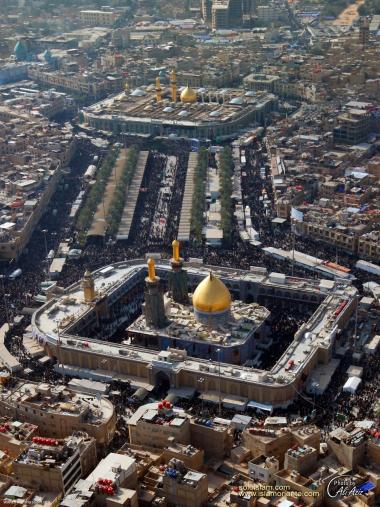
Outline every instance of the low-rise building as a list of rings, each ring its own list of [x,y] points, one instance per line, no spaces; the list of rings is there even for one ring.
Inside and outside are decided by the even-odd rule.
[[[281,468],[283,466],[285,457],[288,450],[295,446],[304,448],[309,447],[313,447],[319,450],[320,440],[320,430],[316,427],[312,425],[296,427],[286,426],[286,423],[281,427],[271,424],[263,427],[259,426],[249,427],[243,431],[243,442],[246,448],[249,449],[253,458],[260,456],[266,456],[275,457],[279,462]]]
[[[35,425],[28,422],[13,421],[9,419],[3,419],[0,423],[0,447],[2,450],[6,450],[7,455],[14,459],[18,457],[28,446],[28,441],[30,441],[33,436],[37,434],[38,430],[38,426]]]
[[[7,476],[0,476],[0,507],[8,507],[11,505],[25,506],[30,505],[37,507],[57,507],[61,498],[61,493],[53,492],[45,492],[41,491],[37,488],[26,488],[13,481],[11,477]]]
[[[206,474],[189,469],[179,460],[172,459],[169,463],[164,473],[163,482],[163,489],[167,502],[168,506],[176,507],[180,506],[185,507],[200,507],[206,504],[208,496],[208,480]]]
[[[116,453],[110,453],[103,459],[99,463],[86,479],[78,481],[73,488],[63,499],[60,504],[61,507],[70,507],[74,506],[82,507],[86,507],[90,505],[96,507],[138,507],[137,492],[137,467],[134,459],[128,456]]]
[[[290,449],[288,449],[285,455],[284,467],[290,470],[294,470],[298,472],[303,475],[307,474],[316,469],[319,451],[309,446],[294,446]]]
[[[279,471],[279,460],[273,457],[266,457],[265,455],[261,455],[248,461],[248,467],[249,475],[251,479],[260,481],[266,484],[272,484],[274,474]]]
[[[162,458],[166,464],[173,458],[182,461],[186,467],[190,469],[199,471],[203,468],[204,462],[204,449],[198,449],[191,445],[185,445],[177,443],[174,443],[163,449]]]
[[[115,433],[116,419],[114,407],[111,402],[105,399],[97,400],[92,396],[73,392],[64,386],[53,386],[46,384],[25,383],[21,382],[11,389],[3,390],[0,395],[0,414],[9,417],[14,417],[19,420],[36,424],[39,428],[39,433],[47,437],[59,439],[64,438],[78,431],[84,431],[96,439],[97,443],[101,445],[109,443]]]
[[[80,10],[80,19],[83,24],[91,26],[113,26],[120,17],[121,13],[117,11],[113,10],[87,10]]]
[[[163,448],[175,443],[190,445],[190,419],[185,413],[176,409],[171,406],[167,407],[161,402],[158,403],[152,403],[142,406],[129,418],[128,425],[130,442],[135,445]]]
[[[96,440],[83,433],[79,433],[63,440],[58,440],[50,438],[34,437],[33,442],[13,463],[13,473],[17,483],[25,487],[39,488],[42,491],[50,492],[55,491],[65,493],[71,490],[74,485],[79,479],[84,477],[93,469],[96,464]]]
[[[354,470],[358,465],[364,461],[367,444],[367,435],[365,431],[359,428],[350,428],[338,428],[330,433],[327,443],[328,446],[343,466]]]
[[[204,450],[205,456],[221,459],[229,455],[233,445],[233,433],[232,428],[218,422],[217,418],[212,420],[212,419],[195,418],[191,420],[190,433],[191,444],[197,448]]]
[[[18,259],[29,240],[39,220],[46,209],[62,175],[62,171],[70,161],[75,152],[75,140],[71,129],[67,126],[61,127],[56,124],[52,124],[44,117],[39,118],[29,113],[10,106],[0,106],[0,130],[2,134],[0,141],[0,185],[2,189],[0,193],[0,259]]]
[[[45,64],[37,64],[29,65],[28,72],[28,78],[49,87],[52,87],[67,91],[74,95],[87,96],[98,98],[104,97],[108,94],[119,90],[123,87],[121,78],[117,78],[107,79],[107,76],[94,72],[64,71],[63,69],[56,70]]]

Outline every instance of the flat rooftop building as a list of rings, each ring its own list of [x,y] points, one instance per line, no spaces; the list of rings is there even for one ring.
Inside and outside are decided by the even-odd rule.
[[[55,491],[66,493],[70,490],[79,479],[87,475],[96,463],[96,440],[83,433],[79,433],[63,440],[58,440],[50,438],[34,437],[30,446],[13,462],[13,473],[18,483],[27,487],[37,487],[42,491]]]
[[[267,116],[276,109],[276,100],[274,96],[265,92],[248,92],[238,89],[206,89],[202,88],[195,90],[185,87],[177,97],[177,91],[160,85],[159,97],[152,86],[141,87],[114,95],[82,110],[83,121],[91,127],[103,130],[132,135],[173,136],[202,139],[214,139],[218,137],[228,137],[236,134],[242,129],[253,123],[262,123]],[[186,97],[191,95],[191,100]]]
[[[97,400],[94,396],[81,393],[75,393],[64,386],[52,386],[48,384],[37,384],[30,382],[18,382],[16,386],[2,391],[0,397],[0,413],[5,416],[18,418],[38,425],[40,433],[47,437],[64,438],[76,431],[85,431],[97,440],[98,444],[106,444],[112,439],[115,430],[116,418],[114,408],[111,402],[105,399]]]

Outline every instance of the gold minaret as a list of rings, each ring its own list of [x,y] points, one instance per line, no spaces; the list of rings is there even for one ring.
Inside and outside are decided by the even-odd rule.
[[[180,245],[178,240],[174,240],[172,243],[173,259],[174,262],[179,263],[180,261],[180,256],[179,249]]]
[[[172,270],[169,274],[169,292],[173,300],[178,303],[183,304],[189,304],[188,294],[188,290],[187,275],[186,270],[183,269],[183,260],[180,256],[180,245],[179,241],[175,239],[172,243],[172,255],[171,264]]]
[[[170,80],[172,91],[172,102],[176,102],[177,100],[177,82],[176,71],[173,69],[170,74]]]
[[[156,95],[156,101],[159,102],[162,100],[162,90],[160,81],[160,77],[157,77],[156,80],[156,89],[155,87]]]
[[[93,278],[91,272],[87,269],[82,280],[82,286],[84,293],[84,301],[88,303],[93,302],[95,298],[95,287]]]
[[[148,269],[148,277],[146,281],[149,282],[157,282],[157,278],[155,272],[155,263],[153,259],[151,258],[150,257],[147,263]]]
[[[145,301],[143,305],[143,311],[147,325],[154,328],[161,328],[167,326],[168,322],[165,312],[164,296],[160,286],[160,278],[156,275],[155,268],[155,261],[151,258],[147,261],[148,275],[145,279],[145,292],[144,290]]]

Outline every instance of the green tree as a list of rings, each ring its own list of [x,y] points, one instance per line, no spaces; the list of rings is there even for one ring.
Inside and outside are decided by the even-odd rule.
[[[121,221],[126,199],[127,190],[133,178],[135,171],[139,153],[138,149],[135,147],[131,147],[128,151],[123,169],[112,199],[107,218],[107,233],[111,236],[116,235]]]
[[[91,187],[88,193],[83,206],[79,213],[76,223],[76,227],[82,239],[90,226],[97,208],[103,196],[107,182],[119,154],[119,148],[112,148],[107,154],[102,163],[98,171],[95,182]]]
[[[208,165],[208,151],[206,148],[202,148],[199,153],[198,160],[194,173],[194,186],[192,202],[191,219],[191,232],[195,241],[200,244],[202,240],[202,231],[204,220],[205,194],[206,190],[206,181]]]
[[[231,148],[226,146],[220,153],[218,163],[220,174],[220,190],[221,212],[221,224],[223,232],[223,239],[228,245],[231,241],[232,237],[232,216],[233,212],[232,201],[232,179],[234,171],[234,165]]]

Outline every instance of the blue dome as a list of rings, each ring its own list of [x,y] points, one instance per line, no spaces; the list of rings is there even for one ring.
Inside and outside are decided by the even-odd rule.
[[[23,40],[19,40],[16,44],[14,48],[14,54],[17,60],[25,60],[27,57],[28,52],[26,44]]]
[[[48,48],[43,54],[43,59],[44,57],[45,61],[50,62],[52,59],[52,55],[50,50]]]

